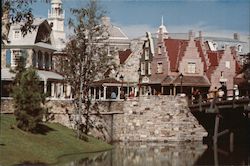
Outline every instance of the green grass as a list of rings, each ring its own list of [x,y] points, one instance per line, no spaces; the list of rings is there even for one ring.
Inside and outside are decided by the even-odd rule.
[[[58,162],[58,157],[70,154],[75,154],[89,152],[93,152],[107,150],[112,148],[112,146],[94,138],[89,137],[89,142],[85,142],[81,140],[75,138],[75,134],[72,130],[65,127],[59,124],[46,124],[51,130],[44,134],[33,134],[24,132],[17,128],[11,129],[15,122],[14,116],[10,115],[1,115],[1,119],[0,148],[0,166],[19,164],[28,161],[34,163],[38,162],[45,163],[49,164]]]

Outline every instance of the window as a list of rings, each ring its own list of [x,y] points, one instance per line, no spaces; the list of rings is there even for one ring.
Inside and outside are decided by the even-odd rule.
[[[225,64],[226,68],[230,69],[230,61],[226,61]]]
[[[10,49],[7,49],[6,52],[6,67],[10,67],[11,63],[11,53]]]
[[[145,49],[145,60],[148,60],[149,58],[149,50],[147,49]]]
[[[158,46],[158,54],[161,55],[162,54],[161,47],[162,46]]]
[[[217,43],[213,43],[214,51],[217,51]]]
[[[16,66],[19,60],[19,58],[21,55],[21,50],[13,50],[13,65]]]
[[[196,64],[193,62],[188,62],[188,73],[195,73],[196,71]]]
[[[14,30],[14,39],[18,39],[21,38],[21,31],[19,30]]]
[[[145,63],[142,62],[141,65],[141,75],[145,75]]]
[[[238,52],[242,52],[242,46],[240,45],[238,45]]]
[[[33,51],[32,60],[32,66],[35,67],[36,67],[37,60],[37,56],[35,51]]]
[[[149,61],[148,66],[148,74],[151,75],[151,63]]]
[[[157,65],[157,73],[163,73],[163,66],[162,62],[158,62]]]

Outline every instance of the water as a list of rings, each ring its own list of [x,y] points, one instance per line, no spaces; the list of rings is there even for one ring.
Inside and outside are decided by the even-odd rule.
[[[123,143],[115,144],[113,150],[103,152],[80,155],[70,156],[66,156],[60,159],[60,163],[54,166],[181,166],[204,165],[250,165],[249,146],[241,146],[229,147],[225,145],[218,145],[218,147],[211,146],[205,145],[201,143],[195,142],[197,143]]]

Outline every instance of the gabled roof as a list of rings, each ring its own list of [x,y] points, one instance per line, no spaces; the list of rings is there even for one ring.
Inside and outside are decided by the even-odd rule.
[[[52,30],[48,23],[46,19],[43,19],[35,18],[33,24],[36,28],[30,32],[29,32],[24,36],[20,35],[22,36],[18,39],[14,39],[14,34],[13,34],[15,30],[20,30],[21,26],[21,23],[17,24],[15,24],[11,25],[8,37],[8,40],[11,41],[7,43],[6,46],[31,46],[36,44],[36,40],[39,32],[39,29],[42,25],[45,26],[41,28],[47,28],[49,34]],[[47,46],[51,49],[55,50],[55,49],[52,44],[46,44],[49,45],[51,46]],[[42,41],[40,44],[37,45],[41,45]],[[49,36],[51,36],[50,33]],[[45,44],[47,43],[43,43]]]
[[[164,40],[165,44],[168,54],[170,62],[170,70],[174,72],[176,72],[178,70],[179,62],[184,55],[184,52],[188,44],[188,42],[187,40],[171,39],[166,39]]]
[[[132,52],[130,49],[128,49],[124,51],[118,51],[119,54],[120,64],[123,64],[125,62]]]
[[[210,64],[209,68],[208,66],[207,75],[210,80],[212,74],[215,69],[216,71],[217,66],[219,65],[220,59],[221,59],[224,52],[225,51],[207,51],[207,52],[208,57]]]

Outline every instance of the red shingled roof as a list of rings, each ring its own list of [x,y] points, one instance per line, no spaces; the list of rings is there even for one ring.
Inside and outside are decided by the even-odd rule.
[[[128,49],[124,51],[118,51],[119,54],[120,64],[123,64],[127,59],[132,52],[130,49]]]
[[[208,57],[210,64],[210,65],[207,71],[207,75],[210,80],[212,74],[219,64],[220,59],[222,58],[222,53],[223,55],[224,51],[207,51]]]
[[[170,70],[174,72],[177,72],[180,60],[181,60],[184,55],[184,51],[185,51],[188,44],[188,40],[171,39],[165,39],[165,45],[167,49],[170,62]]]
[[[207,70],[207,66],[204,53],[203,52],[202,48],[201,41],[197,40],[196,42],[195,40],[196,46],[197,48],[198,46],[198,51],[202,61],[204,65],[204,70],[206,71]]]

